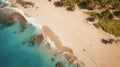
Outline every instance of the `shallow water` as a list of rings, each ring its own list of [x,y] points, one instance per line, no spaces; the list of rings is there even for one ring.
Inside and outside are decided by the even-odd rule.
[[[36,35],[35,30],[36,28],[31,24],[27,24],[26,30],[25,28],[24,31],[21,31],[21,24],[18,20],[16,23],[10,26],[3,26],[3,25],[0,21],[0,67],[55,67],[56,63],[58,62],[62,62],[63,67],[73,67],[76,65],[72,64],[67,64],[67,59],[66,61],[65,57],[56,57],[52,54],[50,50],[42,46],[42,43],[41,45],[37,45],[31,46],[31,45],[30,41],[32,36]],[[51,58],[53,58],[54,56],[54,61],[51,60]]]
[[[29,44],[29,39],[31,38],[31,36],[35,35],[34,30],[35,32],[35,28],[30,24],[28,24],[27,28],[23,31],[25,32],[20,32],[21,29],[20,24],[19,22],[16,23],[15,24],[11,26],[5,27],[2,29],[0,29],[0,67],[48,67],[49,64],[49,67],[53,67],[54,65],[51,63],[49,62],[51,61],[44,52],[47,52],[39,46],[38,45],[34,46],[29,46],[30,42]],[[22,42],[27,41],[28,41],[28,42],[24,43]],[[2,26],[1,23],[0,25]]]
[[[30,42],[33,37],[41,33],[42,30],[38,28],[40,28],[42,27],[38,25],[40,24],[35,24],[38,22],[34,20],[34,19],[26,17],[27,16],[24,16],[25,18],[28,22],[33,22],[31,23],[27,23],[27,25],[25,29],[23,31],[21,25],[20,20],[15,21],[15,23],[9,26],[7,26],[4,24],[3,23],[5,22],[1,22],[1,19],[0,22],[0,67],[55,67],[58,62],[61,62],[62,63],[62,67],[75,67],[75,64],[69,64],[66,58],[64,57],[66,56],[56,57],[54,56],[52,52],[52,50],[55,48],[49,49],[48,49],[44,46],[42,45],[44,44],[37,45],[39,44],[31,44]],[[6,12],[10,13],[13,9],[14,13],[15,11],[21,14],[22,15],[24,15],[21,11],[10,8],[6,8],[8,9],[4,9],[3,14],[4,12],[6,16],[7,15]],[[0,5],[1,5],[4,0],[0,0]],[[54,61],[51,59],[54,58]],[[18,17],[17,19],[19,19]],[[51,43],[50,45],[52,45]]]

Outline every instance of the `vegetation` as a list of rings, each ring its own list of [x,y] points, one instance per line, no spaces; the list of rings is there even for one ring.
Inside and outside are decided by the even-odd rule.
[[[106,10],[100,13],[95,13],[97,12],[88,13],[93,17],[99,19],[99,22],[94,24],[96,26],[94,27],[101,28],[105,31],[116,36],[120,36],[120,20],[117,20],[113,19],[114,17],[112,13],[111,14],[110,10]]]
[[[63,3],[63,5],[67,7],[68,10],[74,11],[75,10],[76,0],[61,0],[61,3]]]
[[[87,13],[93,18],[87,18],[88,20],[90,19],[92,20],[97,19],[99,20],[98,23],[93,24],[96,26],[94,27],[101,28],[105,31],[116,36],[120,36],[120,0],[61,0],[59,1],[63,6],[67,7],[68,10],[74,11],[77,5],[80,9],[84,9],[93,10],[93,12]],[[118,18],[117,20],[113,18],[117,17]]]
[[[78,5],[78,7],[83,8],[94,10],[95,9],[102,9],[106,8],[104,9],[108,8],[116,10],[120,10],[120,0],[60,0],[60,2],[64,4],[64,6],[70,7],[71,8],[75,8],[75,5]]]
[[[120,36],[120,21],[118,20],[110,20],[106,21],[106,22],[102,20],[103,21],[101,21],[98,23],[94,24],[97,28],[101,28],[100,27],[105,31],[116,36]]]

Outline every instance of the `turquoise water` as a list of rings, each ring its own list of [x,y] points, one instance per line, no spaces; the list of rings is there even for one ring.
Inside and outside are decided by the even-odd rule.
[[[37,45],[35,46],[29,46],[30,42],[29,44],[29,41],[31,37],[31,36],[35,35],[35,28],[30,24],[28,24],[26,29],[22,32],[19,31],[21,30],[20,23],[18,22],[14,24],[14,25],[6,27],[2,27],[2,24],[0,24],[0,29],[1,27],[0,32],[0,67],[54,67],[54,64],[50,63],[51,62],[50,58],[48,58],[46,53],[44,52],[48,52],[43,49],[42,48],[42,47]],[[25,41],[26,41],[26,43],[22,43]]]
[[[75,67],[75,64],[69,64],[65,57],[63,56],[59,57],[55,57],[52,52],[52,49],[48,49],[41,45],[35,44],[33,47],[30,42],[32,38],[33,37],[38,34],[34,33],[36,32],[36,28],[31,24],[29,23],[23,31],[20,30],[22,30],[20,21],[16,21],[13,25],[9,26],[7,26],[3,24],[5,22],[1,22],[1,19],[0,21],[0,67],[56,67],[56,65],[59,61],[60,62],[62,63],[62,67]],[[4,0],[0,0],[0,4],[1,6],[1,2],[5,1]],[[54,61],[52,61],[52,58],[54,58]],[[7,12],[9,12],[8,10]],[[5,15],[7,15],[6,13]]]
[[[25,28],[24,31],[21,32],[21,24],[18,20],[16,23],[10,26],[3,26],[5,25],[0,22],[0,67],[55,67],[57,62],[61,62],[63,67],[75,67],[75,65],[73,64],[66,64],[67,60],[63,57],[56,57],[50,52],[52,51],[46,48],[41,45],[37,45],[31,46],[30,40],[32,39],[30,38],[36,35],[36,33],[34,33],[36,28],[31,24],[27,24],[26,30]],[[50,60],[53,58],[54,58],[54,61]]]
[[[2,4],[3,0],[0,0],[0,4]]]

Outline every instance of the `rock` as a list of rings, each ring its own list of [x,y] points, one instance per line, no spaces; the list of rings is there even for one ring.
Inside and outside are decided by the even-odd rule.
[[[34,3],[25,1],[23,0],[17,0],[16,4],[17,3],[19,3],[22,7],[27,8],[31,6],[34,7]]]
[[[86,51],[86,49],[83,49],[83,51]]]
[[[61,62],[58,62],[56,65],[56,67],[63,67]]]
[[[71,64],[75,61],[74,60],[72,54],[70,54],[66,53],[65,56],[65,57],[70,65]]]
[[[76,67],[80,67],[82,66],[78,63],[77,62]]]
[[[32,44],[34,44],[42,42],[44,40],[44,36],[41,34],[37,36],[33,39]]]
[[[52,48],[51,47],[51,46],[47,41],[47,44],[44,46],[48,49]]]
[[[54,59],[54,58],[52,58],[51,60],[53,63]]]

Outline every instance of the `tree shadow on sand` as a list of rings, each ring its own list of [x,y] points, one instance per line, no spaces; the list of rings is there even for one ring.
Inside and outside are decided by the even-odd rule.
[[[64,4],[59,1],[55,1],[57,2],[54,2],[55,7],[62,7],[63,5]]]
[[[47,0],[50,2],[51,2],[51,0]]]
[[[83,2],[77,4],[77,6],[80,8],[78,9],[82,9],[93,10],[93,7],[89,7],[87,2],[83,1]]]
[[[115,15],[115,16],[120,18],[120,11],[116,11],[112,13]]]
[[[101,42],[104,44],[112,44],[114,40],[115,39],[101,39]]]
[[[92,22],[96,21],[95,20],[95,18],[93,17],[87,17],[86,20]]]
[[[72,7],[67,7],[66,10],[69,11],[74,11],[75,9],[70,8]]]
[[[86,3],[87,4],[86,2],[83,2],[76,5],[80,8],[78,9],[86,9],[87,7]]]

